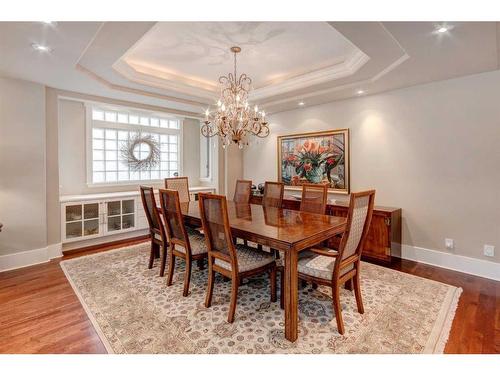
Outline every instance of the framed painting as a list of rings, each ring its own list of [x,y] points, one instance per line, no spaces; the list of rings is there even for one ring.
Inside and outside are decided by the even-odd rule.
[[[344,129],[280,136],[277,139],[278,159],[278,180],[284,183],[287,190],[300,190],[303,183],[327,184],[330,192],[345,194],[350,193],[349,146],[349,129]]]

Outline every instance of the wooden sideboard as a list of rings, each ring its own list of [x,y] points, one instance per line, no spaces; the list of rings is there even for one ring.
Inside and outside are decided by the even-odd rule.
[[[363,257],[389,262],[393,254],[400,254],[401,250],[402,229],[401,216],[401,208],[379,206],[375,206],[370,227],[363,252]],[[327,214],[337,216],[347,217],[349,203],[329,200],[327,207]],[[297,210],[300,208],[300,200],[294,198],[286,195],[283,200],[283,208]],[[255,204],[262,204],[262,195],[252,195],[250,203]]]

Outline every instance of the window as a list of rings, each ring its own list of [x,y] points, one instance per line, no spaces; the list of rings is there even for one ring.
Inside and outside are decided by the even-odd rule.
[[[88,150],[92,157],[89,161],[89,183],[94,184],[117,184],[135,181],[148,181],[181,175],[181,146],[182,137],[179,119],[163,117],[156,113],[150,113],[136,112],[132,110],[114,110],[104,109],[97,106],[90,107],[91,121]],[[132,170],[122,155],[122,150],[127,147],[129,141],[139,135],[145,136],[149,135],[158,142],[160,149],[160,160],[158,164],[147,170],[137,171]],[[139,149],[135,150],[137,157],[146,157],[149,153],[149,145],[141,144]]]

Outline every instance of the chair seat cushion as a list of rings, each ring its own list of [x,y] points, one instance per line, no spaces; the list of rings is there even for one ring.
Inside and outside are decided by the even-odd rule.
[[[315,256],[305,257],[299,259],[298,264],[298,271],[299,273],[327,280],[332,280],[333,272],[333,268],[335,264],[336,258],[322,255],[313,255]],[[341,276],[353,269],[354,265],[350,263],[348,266],[341,270]]]
[[[196,255],[203,254],[209,252],[206,246],[205,237],[193,228],[186,227],[186,231],[189,237],[190,247],[191,245],[191,251],[192,255]],[[175,248],[178,252],[185,253],[185,249],[180,245],[176,245]]]
[[[256,269],[274,262],[275,259],[273,254],[262,251],[239,244],[236,244],[235,246],[237,253],[238,264],[238,268],[239,272],[244,272]],[[214,264],[227,270],[231,270],[231,265],[230,263],[217,258],[216,257]]]

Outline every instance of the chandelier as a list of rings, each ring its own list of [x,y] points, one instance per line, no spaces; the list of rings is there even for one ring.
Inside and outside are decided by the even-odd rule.
[[[240,149],[249,144],[248,136],[253,135],[262,138],[269,136],[269,129],[268,124],[265,120],[265,111],[259,111],[257,104],[252,109],[248,101],[248,96],[251,86],[251,79],[244,73],[237,77],[236,62],[236,56],[241,51],[240,47],[235,46],[230,49],[234,56],[234,73],[230,73],[226,76],[219,77],[219,83],[221,87],[221,91],[216,110],[211,114],[209,107],[205,113],[205,121],[201,128],[202,135],[206,137],[212,137],[218,134],[224,148],[232,143],[237,144]]]

